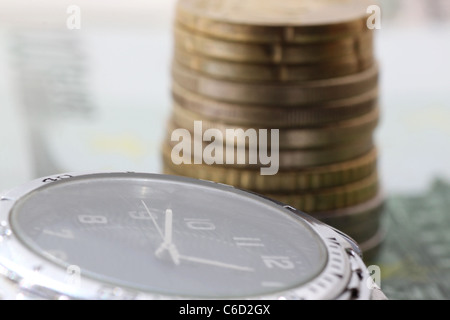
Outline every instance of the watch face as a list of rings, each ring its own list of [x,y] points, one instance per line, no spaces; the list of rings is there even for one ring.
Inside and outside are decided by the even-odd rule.
[[[24,244],[40,255],[64,268],[70,265],[79,266],[83,277],[87,277],[111,284],[147,292],[173,296],[218,298],[249,297],[276,293],[301,286],[319,274],[327,263],[327,251],[320,237],[300,218],[286,209],[260,197],[229,187],[210,183],[166,176],[127,174],[110,174],[106,175],[86,175],[51,183],[35,190],[18,201],[11,211],[10,222],[14,232]]]

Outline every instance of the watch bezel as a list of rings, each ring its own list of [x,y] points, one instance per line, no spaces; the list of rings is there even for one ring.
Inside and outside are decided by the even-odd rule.
[[[10,226],[10,214],[17,201],[31,192],[51,183],[64,183],[65,179],[76,178],[99,178],[123,176],[137,178],[163,179],[187,183],[194,183],[226,191],[237,192],[268,201],[281,207],[289,214],[302,218],[323,242],[327,252],[327,260],[323,269],[314,279],[299,287],[267,295],[244,297],[248,299],[277,300],[282,299],[293,300],[314,299],[335,299],[346,289],[352,272],[348,256],[348,250],[359,253],[357,245],[337,232],[332,228],[296,209],[259,195],[227,185],[203,180],[167,175],[148,173],[122,172],[87,172],[83,173],[67,173],[36,179],[1,196],[0,205],[0,276],[4,280],[14,282],[18,294],[30,297],[49,299],[142,299],[146,300],[205,299],[204,297],[193,297],[157,294],[114,285],[81,274],[79,285],[75,286],[67,283],[67,273],[65,269],[46,259],[23,243]]]

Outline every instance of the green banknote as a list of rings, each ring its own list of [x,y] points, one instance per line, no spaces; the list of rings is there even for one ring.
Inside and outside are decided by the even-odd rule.
[[[450,184],[437,180],[429,191],[422,195],[408,196],[393,195],[388,198],[383,221],[386,232],[386,237],[377,255],[370,261],[365,262],[379,266],[380,274],[380,286],[389,299],[413,300],[434,299],[450,299]]]

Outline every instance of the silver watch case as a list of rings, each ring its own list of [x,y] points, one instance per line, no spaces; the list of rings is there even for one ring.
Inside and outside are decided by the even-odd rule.
[[[10,226],[10,213],[17,200],[34,190],[50,183],[76,177],[91,178],[122,175],[132,177],[152,177],[156,174],[126,172],[120,173],[112,172],[110,173],[68,173],[37,179],[25,185],[8,192],[1,197],[0,204],[0,299],[121,299],[165,300],[182,299],[196,299],[191,297],[179,296],[166,296],[133,290],[128,288],[118,287],[81,275],[80,281],[75,285],[67,283],[67,270],[47,260],[23,244],[18,238]],[[328,252],[328,260],[323,270],[315,279],[300,287],[272,295],[248,297],[248,299],[276,300],[333,299],[349,300],[353,299],[370,300],[374,291],[374,286],[366,267],[361,258],[361,253],[356,243],[350,237],[296,209],[278,202],[268,199],[302,217],[320,237],[325,245]],[[167,179],[174,181],[186,181],[205,184],[215,188],[226,190],[234,187],[213,182],[173,176],[163,176]]]

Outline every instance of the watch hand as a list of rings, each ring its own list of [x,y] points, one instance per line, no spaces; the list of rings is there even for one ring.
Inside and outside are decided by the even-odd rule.
[[[172,210],[168,209],[167,209],[165,213],[165,225],[164,242],[168,244],[172,244]]]
[[[176,248],[172,242],[172,210],[166,210],[165,229],[165,234],[164,236],[160,228],[145,202],[141,200],[142,203],[154,224],[159,234],[163,240],[163,242],[160,246],[155,253],[158,257],[164,250],[168,250],[171,257],[175,264],[179,264],[178,252]]]
[[[179,265],[180,263],[180,255],[176,247],[172,244],[170,245],[169,245],[167,249],[173,261],[176,265]]]
[[[154,217],[151,213],[149,209],[143,200],[141,200],[142,203],[151,219],[162,239],[164,240],[164,236],[161,230]]]
[[[224,268],[237,270],[242,271],[254,271],[254,269],[252,268],[235,265],[221,262],[202,258],[194,257],[190,256],[180,255],[177,257],[181,260],[184,260],[194,262],[220,267]]]
[[[167,250],[169,253],[174,263],[177,265],[180,263],[179,254],[177,249],[175,245],[172,241],[172,224],[173,219],[172,218],[172,210],[168,209],[167,208],[165,215],[165,233],[163,237],[163,242],[160,246],[155,252],[155,255],[159,256],[163,251]]]
[[[169,253],[173,261],[176,265],[180,264],[180,260],[184,260],[194,262],[206,264],[224,268],[232,269],[242,271],[254,271],[254,269],[221,262],[217,261],[194,257],[182,255],[180,255],[174,243],[173,242],[172,235],[173,215],[172,210],[168,209],[167,208],[165,216],[165,232],[163,237],[163,242],[155,252],[155,255],[159,256],[163,251],[167,250]],[[154,221],[156,226],[157,226],[156,221]],[[162,232],[159,233],[162,235]]]

